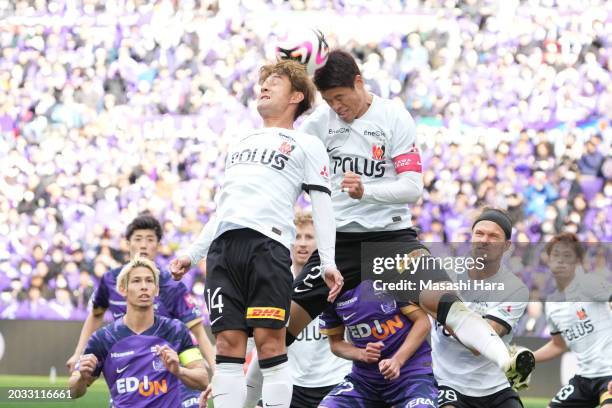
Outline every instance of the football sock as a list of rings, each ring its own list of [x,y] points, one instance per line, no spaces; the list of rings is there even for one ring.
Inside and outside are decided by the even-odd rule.
[[[457,338],[466,346],[477,351],[488,359],[493,362],[504,372],[510,367],[511,359],[507,346],[485,319],[476,313],[467,308],[463,302],[457,300],[451,305],[445,320],[445,324],[452,330]]]
[[[246,380],[244,374],[243,365],[246,360],[238,358],[221,356],[217,356],[217,366],[212,381],[212,395],[215,408],[234,408],[243,406],[246,395]]]
[[[264,404],[264,408],[270,407],[287,408],[290,406],[293,388],[291,373],[288,361],[287,355],[283,354],[275,357],[259,361],[263,377],[263,382],[262,397]]]

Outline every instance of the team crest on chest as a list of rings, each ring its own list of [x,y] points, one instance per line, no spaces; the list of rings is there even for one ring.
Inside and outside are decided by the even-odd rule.
[[[378,145],[374,144],[372,147],[372,158],[375,160],[383,160],[385,151],[385,146],[383,145]]]

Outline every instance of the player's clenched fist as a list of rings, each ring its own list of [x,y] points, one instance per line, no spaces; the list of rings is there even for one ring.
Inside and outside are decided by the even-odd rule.
[[[179,280],[187,273],[191,266],[191,261],[188,256],[184,255],[174,259],[170,263],[170,271],[174,280]]]
[[[380,361],[379,366],[379,370],[386,380],[394,380],[399,377],[400,373],[401,365],[399,361],[395,358],[391,358]]]
[[[367,344],[365,349],[362,349],[362,356],[361,360],[366,363],[374,363],[378,362],[381,356],[381,351],[385,345],[381,342],[372,343],[372,342]]]
[[[356,199],[360,199],[363,197],[364,189],[363,185],[361,181],[361,176],[353,172],[349,171],[344,173],[344,177],[341,185],[342,191],[348,193],[351,198]]]
[[[78,365],[78,370],[80,374],[82,379],[89,380],[93,377],[93,373],[98,363],[96,356],[92,354],[85,354],[80,357]]]
[[[178,356],[176,352],[167,345],[163,345],[157,349],[157,353],[160,357],[165,367],[170,373],[174,375],[178,375],[180,369],[180,365]]]

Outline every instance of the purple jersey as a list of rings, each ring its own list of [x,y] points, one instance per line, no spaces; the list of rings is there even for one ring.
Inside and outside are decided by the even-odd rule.
[[[374,290],[372,281],[364,281],[357,287],[347,291],[338,297],[334,303],[320,317],[320,323],[321,333],[329,335],[344,333],[345,327],[352,344],[360,348],[365,348],[368,343],[381,341],[385,344],[381,352],[381,360],[392,357],[402,345],[412,326],[412,322],[405,316],[418,307],[409,303],[396,302],[390,294]],[[417,349],[410,359],[401,367],[400,376],[421,375],[432,374],[431,348],[425,340]],[[372,382],[388,383],[379,371],[378,363],[370,364],[354,360],[352,371],[354,375]]]
[[[190,327],[202,321],[201,311],[193,295],[189,293],[185,285],[181,282],[174,281],[168,272],[160,269],[159,295],[155,300],[155,313],[159,315],[180,320]],[[126,302],[124,297],[116,291],[116,285],[117,277],[122,268],[116,268],[105,273],[102,278],[92,297],[93,308],[98,308],[109,309],[112,314],[113,319],[117,319],[125,314],[126,310]]]
[[[103,373],[115,407],[177,407],[181,405],[181,391],[179,379],[168,372],[160,358],[155,352],[155,346],[167,345],[178,353],[182,366],[203,358],[191,338],[187,327],[180,321],[156,315],[152,326],[138,336],[124,324],[123,319],[119,319],[95,332],[89,340],[85,349],[84,354],[94,354],[99,361],[94,373],[94,377]]]

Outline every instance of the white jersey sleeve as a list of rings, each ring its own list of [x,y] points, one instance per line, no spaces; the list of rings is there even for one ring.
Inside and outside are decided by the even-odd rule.
[[[322,142],[318,139],[311,139],[312,142],[305,145],[304,148],[306,157],[305,158],[305,171],[304,184],[303,188],[305,191],[316,190],[331,194],[331,188],[329,174],[329,158]]]
[[[494,321],[505,327],[508,333],[514,330],[519,320],[526,310],[528,302],[501,302],[494,308],[488,311],[484,318]]]
[[[407,172],[412,172],[421,173],[422,171],[420,152],[417,146],[416,129],[415,123],[410,113],[401,107],[396,107],[396,112],[394,117],[392,137],[390,143],[390,156],[393,160],[393,164],[398,175]]]
[[[556,335],[561,333],[561,331],[557,325],[552,317],[552,311],[551,311],[553,303],[551,302],[545,302],[545,312],[546,320],[549,331],[551,335]]]

